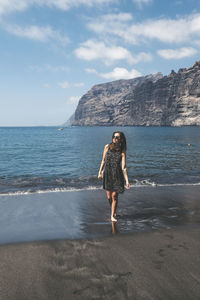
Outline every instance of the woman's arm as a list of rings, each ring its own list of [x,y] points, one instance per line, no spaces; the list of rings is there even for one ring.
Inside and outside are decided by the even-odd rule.
[[[128,176],[126,166],[126,152],[124,152],[126,151],[122,152],[122,168],[123,174],[126,182],[126,186],[128,190],[130,188],[130,184],[128,178]]]
[[[105,145],[104,149],[103,156],[99,171],[98,175],[98,179],[102,179],[103,175],[103,169],[105,162],[106,155],[108,148],[109,144]]]

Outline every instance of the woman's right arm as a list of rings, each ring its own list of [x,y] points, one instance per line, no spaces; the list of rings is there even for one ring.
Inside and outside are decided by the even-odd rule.
[[[103,156],[99,171],[98,175],[98,179],[102,179],[103,177],[103,169],[105,162],[106,154],[108,150],[109,144],[105,145],[104,149]]]
[[[122,169],[126,183],[126,188],[128,189],[130,188],[130,184],[128,178],[127,170],[126,165],[126,151],[123,151],[122,154]]]

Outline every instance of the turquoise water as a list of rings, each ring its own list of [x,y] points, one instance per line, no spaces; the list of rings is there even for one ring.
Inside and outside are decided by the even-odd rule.
[[[125,133],[127,140],[127,168],[130,182],[132,186],[159,185],[173,185],[200,184],[200,127],[68,127],[61,131],[56,127],[0,127],[0,193],[23,193],[64,190],[89,189],[93,189],[102,187],[102,182],[97,179],[98,172],[102,157],[104,146],[111,141],[112,132],[119,130]],[[187,144],[191,144],[190,148]]]

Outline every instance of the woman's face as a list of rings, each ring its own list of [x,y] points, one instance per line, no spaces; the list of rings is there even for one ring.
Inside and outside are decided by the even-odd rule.
[[[114,135],[113,140],[114,143],[119,143],[120,141],[120,133],[116,132]]]

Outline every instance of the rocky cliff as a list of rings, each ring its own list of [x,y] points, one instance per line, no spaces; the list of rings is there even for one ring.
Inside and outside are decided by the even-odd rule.
[[[171,74],[163,77],[161,73],[156,74],[129,80],[120,80],[102,84],[96,85],[81,98],[75,112],[75,118],[71,124],[77,126],[111,126],[118,125],[125,126],[129,125],[140,126],[171,126],[194,125],[200,125],[200,62],[196,62],[190,69],[180,69],[177,73],[172,70]]]

